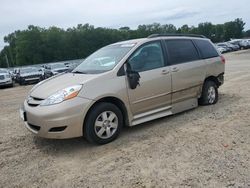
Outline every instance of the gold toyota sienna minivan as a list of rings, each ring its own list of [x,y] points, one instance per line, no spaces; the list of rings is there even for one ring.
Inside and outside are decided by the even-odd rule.
[[[43,81],[36,85],[32,88],[20,109],[20,114],[25,123],[26,128],[38,136],[46,138],[51,138],[60,139],[84,136],[88,141],[100,144],[104,144],[113,141],[119,134],[123,126],[132,126],[197,107],[198,104],[205,105],[215,104],[218,99],[218,88],[224,82],[225,59],[215,48],[211,41],[203,36],[195,35],[165,35],[155,34],[146,38],[119,42],[102,48],[95,52],[87,58],[76,68],[71,73],[60,74]]]

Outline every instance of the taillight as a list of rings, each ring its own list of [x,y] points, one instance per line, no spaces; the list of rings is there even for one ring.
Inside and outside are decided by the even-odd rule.
[[[221,62],[225,64],[226,62],[225,58],[223,58],[225,57],[221,55],[220,58],[221,56]]]

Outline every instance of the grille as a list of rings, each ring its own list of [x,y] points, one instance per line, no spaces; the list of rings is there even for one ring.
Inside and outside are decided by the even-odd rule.
[[[30,96],[27,101],[28,105],[32,107],[35,107],[41,104],[41,102],[45,99],[38,98],[36,97],[32,97]]]
[[[60,132],[65,130],[67,126],[63,126],[61,127],[55,127],[50,129],[49,132]]]
[[[4,80],[5,79],[4,75],[0,75],[0,80]]]
[[[23,78],[33,78],[40,77],[40,75],[36,74],[38,75],[32,75],[26,76]]]
[[[41,130],[40,129],[40,127],[32,124],[28,123],[29,127],[34,130],[37,131]]]
[[[36,97],[32,97],[33,99],[37,101],[41,101],[45,99],[38,98]]]
[[[67,69],[63,69],[65,70],[59,70],[56,72],[61,73],[67,71]]]

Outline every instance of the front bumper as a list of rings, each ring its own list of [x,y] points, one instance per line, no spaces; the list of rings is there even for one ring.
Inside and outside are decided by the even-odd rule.
[[[0,86],[3,86],[10,85],[14,82],[10,79],[4,79],[6,80],[1,80],[0,82]]]
[[[90,106],[92,102],[91,100],[78,97],[58,104],[47,106],[41,106],[39,105],[34,107],[29,105],[26,100],[20,110],[20,114],[25,123],[26,128],[39,137],[61,139],[79,137],[83,135],[83,122],[87,112],[88,106]]]
[[[20,79],[24,81],[25,82],[35,82],[40,80],[40,76],[37,76],[33,77],[21,77]]]

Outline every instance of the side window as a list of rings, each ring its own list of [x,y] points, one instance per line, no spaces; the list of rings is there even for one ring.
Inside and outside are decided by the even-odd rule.
[[[161,44],[158,40],[157,42],[154,42],[144,45],[138,49],[137,50],[128,60],[128,62],[130,65],[132,70],[139,72],[155,69],[165,66],[164,63],[163,53],[162,51]]]
[[[195,43],[199,49],[201,53],[203,59],[204,57],[204,59],[209,58],[218,57],[219,55],[215,48],[214,47],[209,41],[205,40],[194,40]]]
[[[176,40],[167,40],[165,41],[167,45],[169,60],[170,60],[170,64],[179,64],[192,61],[198,60],[200,59],[197,51],[192,41],[190,40],[184,40],[178,39]]]

